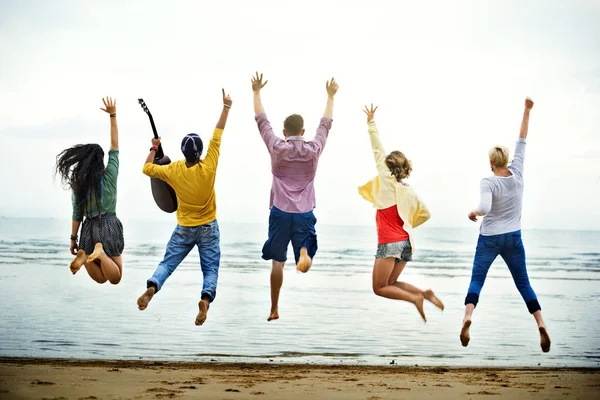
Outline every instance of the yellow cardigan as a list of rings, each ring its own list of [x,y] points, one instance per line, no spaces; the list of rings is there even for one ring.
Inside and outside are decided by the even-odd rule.
[[[374,122],[369,122],[368,129],[378,172],[378,176],[358,188],[359,194],[365,199],[373,204],[374,208],[379,209],[384,209],[396,205],[400,217],[404,223],[403,228],[408,233],[413,251],[414,247],[412,240],[412,229],[417,227],[422,224],[430,218],[430,214],[426,206],[419,198],[416,193],[411,187],[405,186],[398,182],[396,180],[385,163],[386,154],[380,139],[378,131]]]

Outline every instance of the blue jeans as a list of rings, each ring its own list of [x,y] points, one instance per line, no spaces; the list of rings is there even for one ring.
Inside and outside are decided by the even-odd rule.
[[[191,227],[177,225],[167,245],[165,255],[163,260],[158,266],[152,277],[147,282],[147,287],[155,286],[156,292],[160,291],[166,280],[175,270],[196,244],[198,247],[200,258],[200,264],[203,275],[203,288],[201,294],[202,299],[208,297],[210,303],[216,298],[218,274],[220,262],[220,234],[217,219],[207,224],[199,226]]]
[[[479,295],[483,286],[487,273],[491,265],[498,255],[502,257],[506,263],[512,275],[514,281],[521,295],[527,306],[530,314],[542,309],[530,284],[527,272],[525,251],[521,236],[521,230],[504,234],[488,236],[479,235],[474,261],[471,281],[465,301],[465,305],[470,304],[477,305],[479,299]]]

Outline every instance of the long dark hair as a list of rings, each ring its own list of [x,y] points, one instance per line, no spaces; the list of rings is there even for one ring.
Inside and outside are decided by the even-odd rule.
[[[91,200],[95,198],[99,211],[100,209],[100,183],[105,171],[104,160],[104,152],[101,146],[97,144],[80,144],[64,150],[56,156],[55,174],[60,174],[62,182],[72,190],[75,196],[75,201],[79,206],[82,215],[86,215],[91,205]]]

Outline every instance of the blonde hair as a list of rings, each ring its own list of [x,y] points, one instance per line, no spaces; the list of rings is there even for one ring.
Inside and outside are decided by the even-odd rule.
[[[386,157],[385,162],[387,166],[390,170],[391,174],[395,176],[397,181],[408,178],[412,170],[412,166],[411,162],[407,159],[403,153],[399,151],[393,151]]]
[[[492,147],[489,151],[488,155],[490,160],[495,168],[503,168],[507,167],[509,159],[509,151],[507,147],[499,145]]]

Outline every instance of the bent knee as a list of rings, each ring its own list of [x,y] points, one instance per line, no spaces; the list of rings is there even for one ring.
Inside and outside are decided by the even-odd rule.
[[[373,284],[372,289],[374,294],[379,295],[380,295],[381,291],[381,290],[383,287],[383,285],[379,285]]]
[[[121,276],[118,277],[109,279],[108,280],[111,284],[115,285],[119,283],[120,283],[121,279]]]

